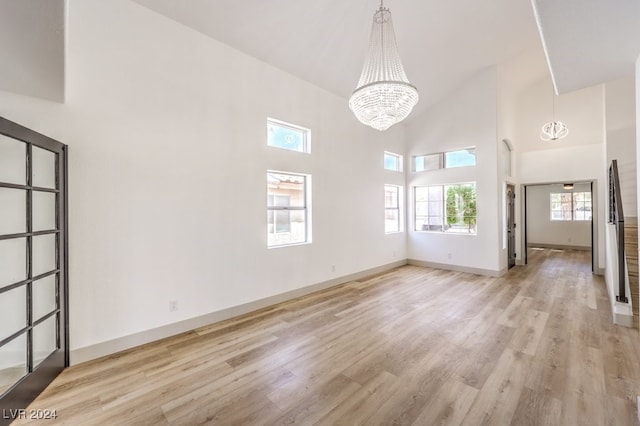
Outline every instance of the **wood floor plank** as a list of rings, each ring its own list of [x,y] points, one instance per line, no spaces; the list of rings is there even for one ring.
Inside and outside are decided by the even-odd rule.
[[[561,400],[548,395],[544,393],[537,392],[529,388],[525,387],[521,394],[513,417],[511,423],[515,425],[548,426],[553,426],[561,424],[562,408]]]
[[[470,425],[477,425],[510,424],[519,402],[520,396],[524,387],[528,367],[533,357],[507,348],[503,352],[494,370],[483,386],[466,416],[464,417],[463,424]]]
[[[525,382],[525,386],[534,391],[546,394],[556,399],[561,400],[565,391],[565,381],[567,376],[567,372],[563,367],[559,367],[550,363],[540,361],[536,358],[529,366]]]
[[[321,424],[343,424],[354,425],[365,424],[364,422],[370,413],[374,412],[388,399],[390,395],[394,394],[401,385],[397,376],[385,371],[381,372],[362,385],[359,389],[341,402],[318,421]]]
[[[543,312],[531,309],[527,309],[524,313],[509,344],[511,348],[530,355],[535,355],[538,346],[540,341],[549,315],[547,312]]]
[[[317,422],[328,413],[337,407],[340,403],[353,395],[361,386],[357,383],[342,375],[338,375],[315,391],[291,406],[282,416],[272,422],[276,424],[296,424],[303,423],[312,424]],[[272,420],[268,419],[269,423]]]
[[[449,425],[453,426],[461,424],[479,391],[475,388],[469,386],[455,380],[448,380],[443,384],[435,398],[430,403],[426,405],[419,417],[412,424],[417,426],[424,425]]]
[[[427,353],[420,361],[408,366],[398,378],[401,384],[377,410],[373,411],[365,421],[366,424],[378,424],[382,425],[395,424],[412,424],[421,415],[425,405],[429,404],[439,393],[445,383],[453,377],[456,370],[467,355],[464,349],[448,342]]]
[[[458,368],[456,374],[462,382],[470,386],[481,389],[490,375],[492,374],[504,350],[509,344],[515,331],[514,328],[504,326],[496,323],[491,326],[487,332],[476,341],[470,340],[469,344],[463,346],[470,351]]]
[[[514,268],[499,278],[407,265],[234,318],[66,369],[29,407],[55,409],[59,418],[46,424],[92,425],[295,424],[381,425],[488,424],[637,425],[637,397],[640,392],[640,337],[637,331],[612,324],[611,306],[603,279],[591,274],[588,251],[531,250],[528,266]],[[30,424],[28,420],[16,420],[15,425]]]
[[[497,322],[502,325],[516,328],[522,321],[523,317],[532,306],[533,304],[533,299],[528,297],[517,295],[508,306],[500,317],[499,317]]]
[[[606,424],[606,411],[605,402],[602,395],[597,395],[571,390],[567,390],[563,397],[562,418],[560,424],[595,426]],[[613,424],[629,424],[624,421],[629,418],[628,413],[623,413],[615,417],[617,422]]]

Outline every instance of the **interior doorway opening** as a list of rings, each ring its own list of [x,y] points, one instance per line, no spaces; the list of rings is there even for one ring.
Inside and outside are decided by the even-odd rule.
[[[560,182],[523,185],[523,207],[522,205],[524,228],[522,245],[523,255],[523,264],[527,263],[531,250],[547,249],[552,251],[579,250],[589,251],[591,255],[591,266],[592,272],[597,272],[597,236],[593,229],[597,220],[597,197],[595,193],[594,181],[580,181],[578,182]]]

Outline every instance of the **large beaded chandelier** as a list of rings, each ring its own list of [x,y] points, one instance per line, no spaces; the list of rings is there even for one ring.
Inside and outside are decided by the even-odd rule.
[[[419,100],[417,89],[409,82],[402,65],[398,51],[390,11],[384,7],[381,0],[380,7],[374,14],[368,51],[360,79],[349,101],[349,106],[360,122],[382,131],[403,120],[407,117]]]

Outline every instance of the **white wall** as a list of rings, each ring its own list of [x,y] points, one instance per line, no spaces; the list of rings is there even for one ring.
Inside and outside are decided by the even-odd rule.
[[[500,272],[499,254],[501,249],[499,227],[502,221],[498,214],[501,198],[498,193],[498,166],[496,122],[497,118],[497,75],[495,67],[481,72],[445,99],[431,108],[418,120],[414,120],[407,128],[407,157],[453,150],[476,146],[477,166],[418,172],[408,172],[409,206],[413,205],[412,187],[422,185],[447,184],[469,182],[476,182],[477,200],[477,235],[455,235],[443,233],[419,232],[414,231],[413,211],[409,213],[408,254],[410,259],[427,262],[481,270],[490,273]]]
[[[498,141],[505,135],[516,147],[514,182],[532,183],[596,180],[598,234],[604,233],[606,181],[604,159],[604,98],[601,86],[559,98],[557,117],[570,126],[570,136],[555,144],[542,144],[538,137],[541,124],[550,118],[550,82],[539,80],[515,94],[499,93],[497,69],[485,69],[405,129],[399,125],[382,134],[358,124],[344,100],[126,0],[69,0],[65,105],[0,92],[0,114],[70,145],[71,347],[75,350],[131,335],[408,258],[499,273],[503,268],[501,193],[504,178],[499,171]],[[475,236],[414,232],[412,212],[407,212],[407,233],[384,235],[383,184],[406,184],[408,206],[412,206],[411,186],[476,181],[477,182],[478,232]],[[313,244],[270,250],[266,248],[265,173],[269,168],[313,175]],[[384,149],[409,156],[471,147],[477,147],[478,166],[405,175],[381,170]],[[268,116],[312,128],[312,155],[267,149],[265,121]],[[499,122],[500,99],[506,96],[515,110],[504,125]],[[169,300],[178,300],[178,312],[169,312]]]
[[[594,181],[594,219],[597,231],[594,237],[598,268],[603,269],[605,265],[604,242],[606,215],[607,176],[606,171],[604,103],[604,86],[595,86],[556,97],[556,119],[564,122],[569,127],[569,136],[557,141],[542,141],[539,136],[541,126],[551,119],[551,82],[548,76],[520,91],[516,96],[516,121],[514,142],[516,146],[517,153],[516,157],[519,183],[524,184],[585,182]],[[522,250],[518,250],[518,259],[522,258]],[[520,248],[523,234],[518,234],[520,241]]]
[[[516,100],[516,127],[515,131],[519,149],[524,152],[532,151],[561,149],[569,147],[603,143],[605,131],[604,124],[604,91],[602,85],[596,86],[553,97],[551,78],[547,75],[518,93]],[[555,99],[555,119],[564,123],[569,129],[568,137],[555,141],[541,141],[540,136],[541,126],[552,119],[553,99]]]
[[[570,147],[562,149],[554,149],[552,156],[546,151],[535,151],[523,153],[518,157],[521,182],[525,184],[530,183],[581,182],[594,181],[593,200],[593,217],[596,224],[597,233],[594,237],[594,243],[597,248],[598,268],[605,268],[604,245],[604,236],[607,210],[607,184],[606,169],[604,161],[604,146],[592,144],[580,147]]]
[[[504,154],[499,145],[506,139],[511,147],[511,174],[505,174],[502,167],[499,168],[499,185],[498,189],[501,199],[501,225],[499,231],[502,243],[500,257],[499,255],[501,269],[507,266],[508,258],[506,236],[506,184],[514,184],[516,198],[515,202],[516,242],[516,247],[520,247],[521,236],[519,231],[522,227],[520,206],[522,195],[519,183],[519,175],[517,157],[520,148],[518,139],[517,126],[517,97],[520,92],[534,84],[549,73],[544,52],[541,45],[525,51],[498,66],[498,115],[497,119],[498,143],[498,159],[500,166],[504,160]],[[520,255],[521,249],[516,249],[517,258],[522,260]]]
[[[552,221],[550,215],[550,194],[568,192],[591,192],[590,184],[575,184],[573,190],[566,191],[561,183],[552,185],[533,185],[527,187],[527,237],[529,245],[552,246],[564,246],[590,248],[591,244],[591,221]]]
[[[501,240],[499,258],[499,269],[503,269],[508,266],[507,235],[506,231],[507,223],[507,205],[506,192],[507,184],[512,184],[517,198],[519,194],[515,157],[516,153],[515,146],[513,142],[515,121],[515,98],[510,84],[513,73],[509,66],[498,67],[498,81],[497,118],[498,188],[500,207],[498,211],[500,221],[498,228],[499,240]],[[514,213],[516,219],[518,216],[517,201]],[[516,227],[519,220],[515,219]],[[510,172],[506,172],[509,167]]]
[[[636,60],[635,69],[635,104],[640,106],[640,57]],[[640,108],[636,108],[635,111],[636,135],[636,165],[640,160],[640,149],[637,149],[637,141],[640,140]],[[638,194],[640,191],[640,182],[637,182],[636,188]],[[640,174],[636,173],[637,180],[640,180]],[[637,203],[638,211],[640,212],[640,203]],[[636,195],[636,200],[640,198],[640,196]],[[640,214],[636,215],[640,218]]]
[[[637,216],[637,187],[636,164],[636,133],[635,82],[633,77],[606,83],[605,88],[606,134],[606,152],[607,156],[606,163],[608,167],[612,160],[617,160],[621,189],[623,209],[625,216]]]
[[[74,350],[217,311],[407,258],[405,233],[384,235],[383,184],[404,184],[404,175],[382,170],[383,150],[404,153],[404,130],[399,125],[382,134],[361,125],[349,110],[346,101],[126,0],[68,0],[67,98],[64,105],[0,92],[0,115],[70,144],[70,250],[71,346]],[[313,243],[292,248],[266,249],[266,169],[308,173],[313,176]],[[299,154],[266,147],[266,117],[273,117],[312,129],[312,155]],[[170,300],[178,300],[178,312],[168,312]]]
[[[634,76],[605,83],[606,140],[605,144],[606,156],[606,167],[608,168],[612,160],[617,160],[621,188],[622,204],[625,217],[638,217],[637,194],[638,189],[637,180],[636,107],[636,86]],[[620,305],[614,302],[618,293],[617,240],[615,225],[607,225],[606,230],[607,268],[605,276],[615,322],[619,317]],[[638,303],[638,301],[630,300],[631,304]]]

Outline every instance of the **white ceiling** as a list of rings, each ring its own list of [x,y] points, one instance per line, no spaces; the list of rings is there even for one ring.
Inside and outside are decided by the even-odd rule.
[[[447,2],[432,0],[387,0],[386,4],[392,11],[401,55],[409,78],[419,89],[421,100],[411,118],[442,98],[482,68],[506,61],[523,52],[537,51],[541,45],[531,4],[535,7],[549,65],[558,91],[564,93],[633,74],[635,59],[640,55],[640,0],[530,0],[460,0]],[[358,80],[366,50],[372,15],[378,5],[377,0],[326,0],[311,2],[296,0],[244,0],[224,3],[219,0],[132,0],[138,3],[235,48],[347,99]],[[5,66],[0,69],[0,89],[62,102],[64,97],[64,0],[1,0],[0,5],[0,55]],[[523,75],[533,68],[528,65],[519,71]]]
[[[324,0],[314,1],[288,0],[243,0],[239,1],[201,0],[178,1],[172,0],[133,0],[138,3],[250,55],[345,98],[349,97],[359,78],[367,46],[372,17],[379,4],[376,0]],[[523,51],[541,45],[530,0],[459,0],[453,1],[431,0],[386,0],[385,5],[391,9],[401,57],[409,79],[420,91],[420,103],[410,117],[414,117],[457,87],[481,69],[504,61]]]
[[[558,93],[564,93],[631,75],[634,71],[634,64],[640,53],[640,0],[532,0],[554,83]]]

